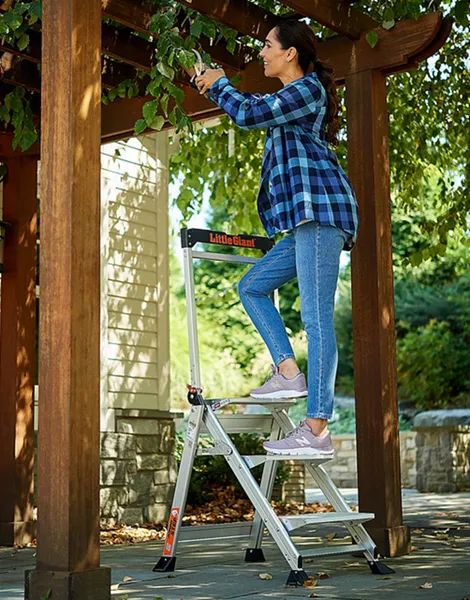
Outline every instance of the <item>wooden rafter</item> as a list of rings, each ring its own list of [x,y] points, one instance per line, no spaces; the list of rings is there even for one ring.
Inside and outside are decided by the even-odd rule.
[[[156,11],[156,6],[144,0],[138,2],[134,2],[129,0],[101,0],[102,11],[102,15],[130,28],[148,34],[150,21],[153,15]]]
[[[232,28],[245,35],[248,35],[260,40],[264,40],[266,35],[276,24],[278,20],[275,15],[245,0],[225,0],[222,2],[215,2],[212,0],[177,0],[182,4],[200,13],[224,24]]]
[[[334,31],[343,35],[351,39],[358,39],[364,31],[368,31],[378,26],[378,23],[371,17],[350,6],[344,2],[337,0],[279,0],[285,5],[312,19]]]

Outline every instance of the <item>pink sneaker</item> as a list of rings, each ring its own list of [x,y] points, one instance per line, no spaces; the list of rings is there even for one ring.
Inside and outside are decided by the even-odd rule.
[[[321,436],[314,435],[311,430],[305,419],[304,421],[283,439],[276,441],[267,441],[263,443],[263,447],[268,453],[294,456],[299,455],[308,455],[322,457],[334,457],[334,450],[332,445],[331,436],[329,432],[325,435]]]
[[[254,398],[262,399],[269,398],[273,398],[277,399],[284,398],[290,398],[305,397],[307,394],[307,387],[305,377],[303,373],[299,373],[293,378],[289,379],[283,376],[279,371],[278,367],[272,366],[273,375],[261,386],[251,391],[250,395]]]

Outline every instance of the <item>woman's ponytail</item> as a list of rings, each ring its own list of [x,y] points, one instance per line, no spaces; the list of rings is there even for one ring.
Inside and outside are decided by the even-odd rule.
[[[299,65],[305,74],[315,71],[327,94],[327,109],[325,129],[326,129],[326,140],[334,146],[338,146],[338,132],[340,127],[338,115],[339,111],[339,100],[337,94],[333,70],[329,65],[318,59],[316,48],[317,44],[317,39],[312,29],[306,23],[291,18],[286,19],[281,19],[276,27],[276,35],[283,49],[294,47],[298,50],[298,59]]]

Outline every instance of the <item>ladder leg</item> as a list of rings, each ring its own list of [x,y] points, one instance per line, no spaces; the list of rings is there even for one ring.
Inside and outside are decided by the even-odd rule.
[[[262,519],[257,510],[254,516],[249,543],[248,547],[245,554],[245,561],[250,562],[265,562],[264,554],[261,547],[262,543],[264,528],[264,524]],[[269,502],[272,495],[277,467],[277,461],[267,461],[264,463],[260,487],[261,492]],[[270,441],[278,440],[280,436],[281,430],[277,423],[273,420],[273,425],[270,437]]]
[[[182,457],[180,465],[168,524],[166,537],[163,552],[161,557],[154,567],[152,571],[173,571],[175,568],[176,554],[179,532],[186,503],[192,469],[198,445],[198,441],[200,429],[205,409],[204,405],[192,406],[188,422]]]
[[[305,467],[335,510],[341,512],[353,512],[349,505],[345,500],[327,472],[325,470],[322,465],[316,465],[305,461]],[[378,574],[392,573],[394,571],[376,559],[376,547],[374,542],[363,525],[355,523],[344,524],[355,542],[363,547],[362,551],[373,573]],[[286,433],[292,429],[294,425],[287,413],[284,409],[273,411],[274,418]]]
[[[204,413],[204,421],[207,428],[214,439],[220,440],[232,448],[232,453],[225,456],[226,460],[251,501],[280,550],[295,573],[302,570],[302,558],[289,536],[283,524],[272,508],[268,500],[262,494],[259,486],[245,462],[238,452],[230,438],[221,425],[214,414],[209,410]]]

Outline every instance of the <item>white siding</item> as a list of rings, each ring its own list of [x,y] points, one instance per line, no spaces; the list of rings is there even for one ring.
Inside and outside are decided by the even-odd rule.
[[[168,248],[168,215],[167,134],[162,133],[103,145],[101,151],[103,220],[102,269],[102,306],[103,310],[102,329],[102,429],[111,428],[114,409],[127,408],[168,410],[168,364],[169,360],[167,348],[168,290],[167,276]]]

